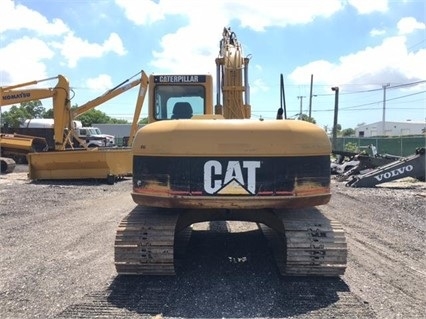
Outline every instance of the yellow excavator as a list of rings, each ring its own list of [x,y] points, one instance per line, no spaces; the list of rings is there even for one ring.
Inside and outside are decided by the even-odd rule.
[[[174,275],[176,271],[174,262],[176,254],[182,248],[190,233],[192,224],[207,221],[248,221],[257,223],[271,244],[281,275],[316,276],[338,276],[343,274],[346,268],[347,246],[342,226],[336,221],[326,218],[316,206],[328,203],[331,197],[330,184],[330,142],[325,132],[314,124],[297,120],[251,120],[247,78],[249,59],[243,57],[242,48],[234,32],[225,27],[220,44],[220,54],[216,60],[217,70],[217,101],[213,113],[212,90],[212,77],[208,75],[151,75],[149,82],[149,124],[138,130],[133,143],[133,189],[131,194],[136,206],[120,223],[117,229],[115,243],[115,266],[118,274],[143,275]]]
[[[52,98],[54,110],[54,120],[55,124],[54,128],[55,148],[57,150],[63,150],[66,148],[71,146],[68,140],[64,138],[64,130],[72,127],[70,117],[70,99],[69,97],[70,89],[68,80],[63,75],[58,75],[58,76],[45,79],[32,81],[5,87],[0,87],[1,97],[0,105],[3,106],[43,99]],[[51,88],[32,88],[31,86],[47,81],[55,80],[57,78],[57,83],[55,87]]]
[[[42,80],[29,82],[0,88],[1,96],[1,105],[9,105],[28,101],[53,98],[54,130],[54,151],[42,152],[28,152],[27,156],[29,167],[28,177],[33,180],[70,179],[106,179],[109,184],[114,183],[117,178],[132,175],[132,157],[130,148],[101,148],[89,149],[84,141],[75,133],[74,120],[84,113],[117,96],[139,85],[140,89],[138,94],[130,136],[132,140],[138,128],[138,120],[140,116],[148,82],[148,76],[141,70],[135,75],[109,90],[102,95],[76,108],[71,108],[70,101],[70,88],[68,80],[62,75]],[[55,87],[50,88],[28,88],[28,86],[55,79],[59,80]],[[9,149],[19,150],[21,141],[10,135],[7,138]],[[78,141],[85,149],[74,149],[74,140]],[[2,144],[6,145],[6,136],[4,136]],[[133,79],[136,75],[141,77]],[[37,137],[29,137],[34,139]]]
[[[69,92],[69,83],[65,77],[60,75],[56,77],[40,80],[27,82],[10,86],[0,87],[0,107],[25,102],[49,98],[53,98],[54,104],[62,104],[63,114],[69,107],[69,102],[68,98]],[[44,138],[19,134],[0,134],[0,144],[3,154],[9,157],[1,157],[2,172],[9,172],[14,169],[15,163],[12,158],[14,155],[23,154],[27,154],[31,152],[41,152],[47,150],[47,143]],[[63,123],[67,118],[58,111],[55,118],[58,122],[57,128],[54,135],[63,137],[63,132],[58,134],[60,127],[67,127]],[[47,81],[53,80],[58,78],[58,82],[55,88],[27,88],[31,86]]]

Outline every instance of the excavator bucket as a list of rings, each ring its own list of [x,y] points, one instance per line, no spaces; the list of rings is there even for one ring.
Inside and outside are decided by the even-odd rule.
[[[29,166],[29,172],[28,177],[32,180],[68,180],[91,179],[106,179],[108,184],[113,184],[116,179],[132,175],[132,152],[130,148],[107,149],[75,150],[70,150],[39,153],[31,153],[27,155]]]

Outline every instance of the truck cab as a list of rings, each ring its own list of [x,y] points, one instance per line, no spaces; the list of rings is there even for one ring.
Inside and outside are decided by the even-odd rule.
[[[102,133],[99,128],[95,127],[81,127],[75,129],[76,133],[77,133],[78,137],[86,141],[88,147],[111,147],[115,146],[115,137],[111,135],[103,134]]]

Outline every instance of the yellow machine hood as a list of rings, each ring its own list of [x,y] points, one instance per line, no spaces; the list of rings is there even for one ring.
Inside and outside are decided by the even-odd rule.
[[[254,156],[308,156],[327,155],[331,153],[331,147],[329,139],[324,131],[316,125],[304,121],[290,120],[253,120],[205,119],[203,120],[181,120],[156,122],[142,127],[136,136],[133,146],[134,155],[172,156]]]

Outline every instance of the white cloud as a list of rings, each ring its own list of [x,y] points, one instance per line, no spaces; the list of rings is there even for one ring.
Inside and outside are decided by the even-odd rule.
[[[283,27],[289,25],[310,23],[315,19],[321,17],[329,17],[343,8],[341,1],[337,0],[314,1],[310,0],[291,0],[287,1],[271,0],[264,0],[260,6],[258,2],[252,1],[245,1],[240,0],[236,1],[222,1],[223,7],[223,11],[230,22],[233,19],[239,20],[241,26],[252,29],[256,31],[262,31],[266,28],[272,26],[279,26]]]
[[[127,53],[123,45],[122,41],[120,37],[117,33],[111,33],[109,37],[106,41],[105,40],[103,45],[104,49],[104,52],[113,52],[121,56],[126,54]]]
[[[376,11],[381,12],[386,12],[388,9],[388,0],[348,0],[348,3],[354,7],[355,7],[359,14],[369,14]]]
[[[54,56],[54,52],[48,47],[45,42],[39,39],[35,38],[24,37],[13,42],[5,46],[0,48],[0,61],[14,61],[17,63],[1,63],[1,72],[0,85],[4,85],[27,82],[33,80],[40,80],[47,77],[46,70],[46,66],[44,60],[50,59]],[[30,48],[32,53],[27,55],[22,59],[16,60],[16,57],[22,56],[22,52],[26,52]],[[35,78],[32,79],[28,78],[29,74],[30,75]]]
[[[260,92],[268,92],[270,89],[268,85],[263,81],[265,80],[258,78],[260,79],[256,79],[250,83],[250,92],[253,94]]]
[[[11,0],[0,0],[0,34],[7,31],[25,29],[33,31],[42,36],[55,35],[59,35],[63,34],[69,30],[65,23],[59,19],[54,19],[51,23],[42,15],[36,11],[30,9]]]
[[[382,29],[383,30],[377,29],[372,29],[370,32],[370,36],[374,37],[376,36],[380,36],[386,34],[386,31]]]
[[[426,26],[426,24],[421,22],[418,22],[415,18],[411,17],[405,17],[401,19],[400,19],[397,25],[398,31],[399,29],[399,34],[409,34],[416,30],[425,30]]]
[[[116,4],[123,9],[126,16],[129,20],[138,25],[148,25],[161,20],[165,19],[167,15],[181,15],[193,22],[197,20],[201,23],[202,29],[206,28],[217,19],[221,19],[227,22],[234,20],[238,20],[242,26],[258,31],[262,31],[269,26],[285,26],[291,24],[309,23],[317,17],[328,17],[343,8],[341,0],[288,0],[284,1],[276,0],[263,0],[261,5],[257,2],[253,1],[239,0],[219,0],[207,2],[201,2],[197,0],[159,0],[157,4],[150,0],[142,0],[138,1],[128,0],[115,0]]]
[[[218,43],[210,41],[217,38],[217,31],[226,26],[238,23],[243,27],[252,29],[256,31],[263,31],[266,27],[308,23],[319,17],[327,17],[342,9],[342,2],[338,0],[324,0],[320,2],[315,0],[290,0],[285,2],[277,0],[264,0],[261,6],[256,2],[241,0],[220,0],[205,2],[194,0],[160,0],[157,4],[151,1],[116,0],[116,4],[122,7],[128,19],[137,25],[153,23],[172,15],[181,16],[187,19],[186,25],[162,37],[160,41],[160,49],[153,52],[153,59],[150,64],[161,72],[181,73],[186,72],[202,72],[215,73],[215,68],[211,62],[218,54]]]
[[[375,47],[368,47],[363,50],[357,52],[340,58],[338,63],[334,63],[327,61],[315,61],[303,66],[297,68],[290,74],[289,78],[297,84],[306,84],[310,74],[314,74],[316,83],[323,83],[331,86],[336,85],[343,86],[351,84],[358,84],[357,89],[363,88],[366,89],[374,87],[383,83],[404,83],[424,79],[424,70],[426,70],[426,49],[419,50],[416,52],[408,52],[406,45],[406,38],[402,36],[386,38],[381,44]]]
[[[106,91],[112,88],[113,86],[111,76],[110,76],[106,74],[101,74],[95,78],[90,78],[86,80],[86,87],[92,90],[97,91]]]
[[[19,63],[0,63],[0,83],[5,84],[28,81],[28,74],[38,78],[46,77],[46,59],[58,58],[58,50],[66,60],[69,67],[75,67],[81,58],[97,58],[110,52],[120,55],[126,54],[121,38],[115,33],[111,33],[103,43],[90,43],[84,39],[77,37],[61,19],[54,19],[50,21],[40,13],[16,2],[11,0],[0,0],[0,39],[1,43],[0,52],[1,61],[15,61],[19,55]],[[21,33],[28,34],[20,38]]]
[[[69,32],[65,37],[62,42],[51,42],[52,47],[59,49],[61,53],[66,59],[68,63],[68,67],[72,68],[76,67],[78,60],[89,57],[93,58],[97,58],[102,56],[110,52],[113,52],[119,55],[127,54],[120,37],[115,33],[110,34],[109,38],[103,42],[103,44],[94,43],[90,43],[86,40],[75,36],[73,32]]]
[[[132,0],[116,0],[115,3],[124,10],[126,17],[131,21],[137,25],[148,25],[153,23],[164,19],[164,13],[162,7],[150,0],[140,0],[136,1]]]

